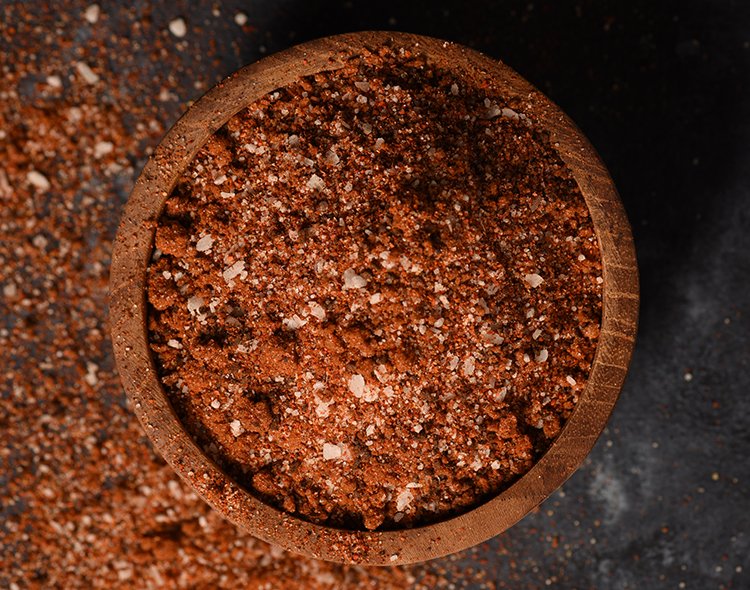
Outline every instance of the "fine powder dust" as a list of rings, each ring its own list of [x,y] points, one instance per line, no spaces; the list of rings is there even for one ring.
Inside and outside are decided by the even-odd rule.
[[[350,59],[343,68],[300,80],[261,99],[232,118],[202,148],[169,197],[158,226],[148,280],[150,342],[166,392],[189,433],[238,482],[266,502],[311,522],[355,529],[400,528],[431,523],[465,511],[496,494],[530,469],[556,438],[583,390],[593,360],[601,316],[601,261],[592,223],[578,186],[543,132],[517,102],[465,86],[454,74],[435,68],[419,55],[387,50]]]

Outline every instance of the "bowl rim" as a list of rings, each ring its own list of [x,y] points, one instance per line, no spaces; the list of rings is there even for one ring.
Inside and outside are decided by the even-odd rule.
[[[621,390],[633,350],[637,328],[639,297],[637,264],[631,230],[614,184],[601,160],[580,130],[556,105],[505,64],[461,45],[420,35],[367,30],[319,39],[284,50],[238,70],[195,102],[166,134],[144,167],[123,211],[113,250],[110,277],[110,328],[117,368],[132,407],[152,443],[169,464],[207,503],[230,521],[259,538],[299,554],[331,561],[372,565],[396,565],[423,561],[466,549],[505,531],[538,505],[575,472],[594,445],[605,426]],[[261,97],[303,76],[337,69],[363,48],[374,49],[385,44],[409,49],[425,55],[430,62],[488,86],[494,93],[518,98],[533,121],[550,133],[550,140],[572,172],[588,206],[601,251],[603,270],[603,298],[601,330],[589,379],[577,405],[558,438],[529,471],[501,493],[466,513],[429,525],[409,529],[378,531],[346,530],[314,524],[267,505],[232,480],[192,440],[182,426],[162,389],[148,344],[146,280],[158,218],[178,178],[210,136],[239,111]]]

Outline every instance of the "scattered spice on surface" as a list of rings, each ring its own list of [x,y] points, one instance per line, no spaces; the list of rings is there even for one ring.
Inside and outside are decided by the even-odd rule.
[[[349,528],[402,528],[434,522],[475,506],[525,473],[557,437],[585,385],[597,341],[601,311],[601,263],[593,227],[580,191],[546,135],[513,99],[486,94],[406,51],[385,50],[351,59],[339,70],[305,78],[266,96],[232,118],[203,147],[169,197],[157,229],[148,282],[150,340],[165,388],[188,431],[237,481],[269,503],[310,521]]]

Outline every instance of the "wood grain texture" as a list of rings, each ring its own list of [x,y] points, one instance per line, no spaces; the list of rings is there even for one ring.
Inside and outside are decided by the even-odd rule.
[[[292,551],[321,559],[362,564],[389,565],[417,562],[456,552],[497,535],[518,521],[562,484],[580,465],[602,431],[618,397],[630,362],[637,328],[639,291],[635,253],[629,224],[609,174],[586,138],[558,107],[507,66],[467,48],[431,38],[391,32],[364,32],[321,39],[281,52],[239,70],[198,100],[164,137],[138,179],[123,213],[113,253],[110,280],[111,333],[118,370],[131,404],[150,439],[167,461],[210,505],[235,524],[258,537]],[[359,54],[362,48],[376,48],[384,44],[408,48],[424,55],[437,66],[451,70],[468,83],[486,85],[489,93],[517,97],[534,124],[548,130],[554,146],[570,168],[587,203],[600,245],[604,272],[602,330],[589,380],[576,408],[557,440],[528,473],[493,499],[463,515],[428,526],[400,531],[348,531],[312,524],[268,506],[235,483],[191,440],[173,411],[158,378],[147,340],[146,269],[152,253],[156,222],[176,182],[205,141],[231,117],[262,96],[305,75],[340,67],[348,57]]]

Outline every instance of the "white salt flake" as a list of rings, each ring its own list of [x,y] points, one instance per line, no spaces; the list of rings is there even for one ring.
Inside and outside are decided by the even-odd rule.
[[[213,180],[214,185],[221,185],[227,180],[227,176],[225,174],[221,174],[221,175],[217,177]]]
[[[501,466],[501,464],[499,461],[495,460],[490,465],[490,467],[494,470],[499,470]]]
[[[36,188],[43,191],[46,191],[50,189],[51,185],[47,178],[42,174],[35,170],[30,170],[27,175],[27,180]]]
[[[381,302],[382,301],[382,297],[381,293],[375,293],[369,298],[369,302],[371,305],[375,305]]]
[[[189,297],[187,304],[187,308],[191,315],[197,315],[201,307],[204,306],[204,301],[201,297],[197,296]]]
[[[233,420],[230,424],[230,428],[233,436],[238,437],[242,434],[245,430],[240,421],[238,420]]]
[[[414,497],[412,492],[408,488],[399,493],[396,499],[396,507],[397,511],[401,512],[410,505]]]
[[[351,182],[347,182],[344,186],[343,188],[346,193],[351,192],[353,188],[353,186]]]
[[[364,377],[360,374],[355,374],[350,377],[348,383],[348,387],[351,393],[353,393],[355,397],[359,398],[363,396],[366,388],[365,383]]]
[[[324,158],[324,161],[334,166],[339,164],[340,160],[339,156],[332,150],[329,150],[326,154]]]
[[[452,356],[452,357],[448,365],[449,370],[454,371],[456,370],[460,362],[460,360],[458,356]]]
[[[484,114],[484,118],[491,119],[496,117],[500,115],[502,111],[497,104],[491,103],[493,104],[488,105],[485,113]]]
[[[100,7],[96,4],[92,4],[86,8],[84,12],[84,16],[85,20],[91,24],[95,24],[98,20],[100,15]]]
[[[94,156],[97,160],[104,156],[111,153],[114,149],[114,145],[112,142],[104,141],[99,141],[94,147]]]
[[[340,446],[324,442],[322,452],[324,460],[330,460],[339,459],[342,455],[342,450]]]
[[[315,174],[313,174],[307,182],[307,187],[312,190],[316,190],[321,191],[325,188],[325,183],[322,178]]]
[[[210,405],[214,409],[219,409],[221,405],[221,404],[218,399],[213,399]]]
[[[79,61],[75,64],[77,72],[78,72],[87,84],[96,84],[99,80],[99,76],[84,62]]]
[[[375,431],[375,426],[372,424],[370,424],[366,429],[365,433],[368,437],[373,435]]]
[[[525,275],[524,280],[528,284],[533,288],[537,288],[544,280],[540,275],[534,273]]]
[[[243,26],[248,23],[248,19],[247,15],[241,12],[237,12],[234,17],[234,22],[239,26]]]
[[[370,90],[370,86],[369,82],[365,81],[355,81],[354,84],[357,89],[363,92],[369,91]]]
[[[316,395],[315,399],[316,403],[316,414],[318,417],[325,418],[329,416],[330,412],[329,407],[335,402],[332,400],[327,402],[321,401]]]
[[[457,96],[459,93],[459,88],[457,84],[455,83],[451,85],[451,87],[450,91],[452,95]]]
[[[351,268],[344,270],[343,277],[344,281],[344,285],[343,289],[357,289],[364,288],[367,284],[367,280],[363,277],[359,275]]]
[[[463,361],[462,371],[465,376],[470,376],[474,374],[475,368],[475,361],[474,357],[470,355]]]
[[[167,346],[178,350],[183,348],[182,344],[177,340],[175,339],[171,339],[167,341]]]
[[[244,270],[245,264],[243,260],[239,260],[224,270],[222,274],[224,280],[228,282],[232,280],[246,271]]]
[[[210,251],[215,240],[210,234],[206,234],[206,235],[199,239],[196,244],[196,250],[199,252],[205,252]]]
[[[534,340],[538,339],[541,334],[542,334],[542,330],[541,329],[537,329],[533,332],[532,337]]]
[[[84,378],[87,384],[93,387],[98,384],[98,379],[97,372],[99,368],[95,363],[89,362],[87,364],[87,372]]]
[[[170,21],[168,26],[169,30],[174,36],[178,38],[182,38],[186,35],[187,31],[187,26],[183,18],[177,18]]]
[[[509,118],[513,120],[518,120],[521,116],[517,112],[512,109],[506,107],[501,110],[501,115],[502,113],[503,117]]]
[[[286,329],[291,331],[296,330],[304,326],[307,322],[306,320],[302,320],[298,315],[294,314],[291,318],[285,318],[282,320],[282,324]]]
[[[536,362],[545,362],[548,358],[548,350],[545,348],[540,350],[540,351],[535,357]]]
[[[314,301],[310,301],[308,305],[309,305],[311,315],[322,321],[326,319],[326,314],[325,310],[321,305]]]
[[[55,88],[61,88],[62,86],[62,79],[57,75],[51,75],[46,78],[46,82],[50,87]]]
[[[577,382],[571,375],[567,375],[566,377],[566,381],[572,386],[574,386],[578,383]]]
[[[380,149],[384,145],[385,141],[383,138],[377,138],[375,144],[375,149]]]

